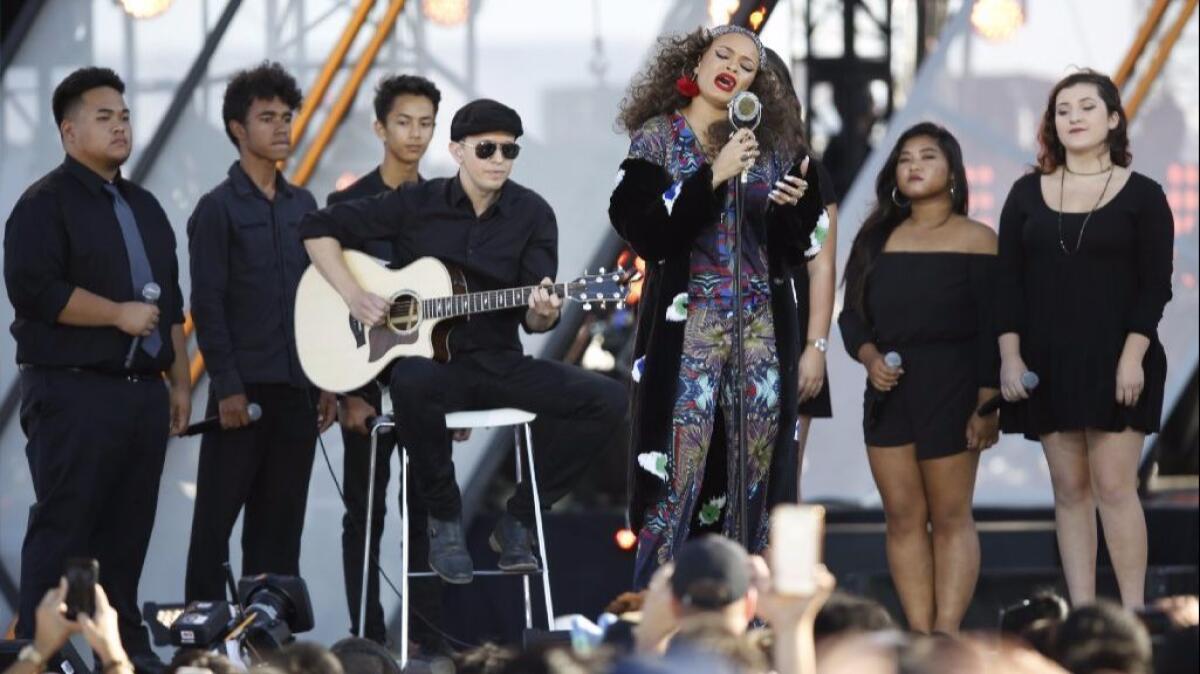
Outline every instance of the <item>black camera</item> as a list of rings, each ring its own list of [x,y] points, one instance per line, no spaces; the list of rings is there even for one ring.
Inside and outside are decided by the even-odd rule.
[[[256,660],[261,653],[276,650],[293,641],[295,634],[311,630],[315,623],[306,583],[300,577],[271,574],[243,577],[236,585],[238,604],[222,601],[192,601],[176,617],[170,616],[173,606],[148,604],[144,610],[153,628],[156,623],[165,626],[169,620],[169,641],[173,646],[225,652],[222,643],[232,641],[237,642],[239,650],[248,662]],[[161,626],[155,633],[156,644],[160,639]]]
[[[244,623],[245,642],[255,650],[275,650],[289,643],[294,639],[293,635],[311,630],[315,624],[310,598],[305,582],[300,577],[272,574],[262,574],[243,578],[238,582],[238,598],[243,609]]]

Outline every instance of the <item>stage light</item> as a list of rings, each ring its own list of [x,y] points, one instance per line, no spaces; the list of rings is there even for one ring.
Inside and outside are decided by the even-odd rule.
[[[335,180],[335,191],[340,191],[345,189],[353,184],[358,179],[357,175],[351,172],[344,172]]]
[[[139,19],[143,19],[152,18],[161,14],[169,8],[174,0],[120,0],[120,4],[123,10],[132,17]]]
[[[1021,2],[1017,0],[979,0],[972,9],[971,16],[971,22],[976,32],[987,39],[995,41],[1003,41],[1009,39],[1025,22],[1024,10]]]
[[[734,13],[738,8],[739,4],[739,0],[709,0],[708,7],[708,11],[710,20],[713,25],[723,25],[728,23]]]
[[[453,26],[460,25],[466,21],[470,13],[470,0],[423,0],[422,7],[424,17],[433,22],[445,26]]]
[[[636,535],[629,528],[622,528],[615,533],[614,540],[619,548],[626,551],[633,550],[637,541]]]
[[[749,15],[748,20],[751,30],[757,33],[766,17],[767,11],[765,6],[760,6]]]

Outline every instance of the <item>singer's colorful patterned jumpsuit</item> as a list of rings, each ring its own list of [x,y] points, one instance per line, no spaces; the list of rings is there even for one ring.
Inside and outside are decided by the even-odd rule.
[[[736,323],[732,250],[735,236],[734,180],[726,184],[722,204],[712,221],[700,227],[689,252],[687,291],[673,297],[664,319],[685,324],[668,443],[637,458],[641,469],[656,473],[667,484],[644,512],[635,565],[635,582],[643,584],[658,566],[671,560],[688,535],[696,515],[712,520],[724,513],[722,529],[727,536],[735,535],[732,508],[721,506],[736,497],[732,493],[709,503],[699,514],[697,509],[716,415],[721,411],[730,422],[737,392],[731,351]],[[779,428],[781,384],[763,220],[772,186],[787,173],[791,165],[772,154],[764,156],[749,173],[745,188],[742,257],[744,336],[744,406],[748,460],[746,472],[747,516],[754,551],[765,546],[768,520],[767,483]],[[660,165],[670,177],[670,185],[660,196],[669,215],[685,184],[704,165],[705,157],[696,136],[679,113],[654,119],[633,136],[628,158]],[[727,447],[737,447],[733,423],[725,423]],[[727,461],[729,485],[734,483],[735,460]],[[651,350],[644,358],[657,357]],[[645,363],[636,363],[639,373]]]

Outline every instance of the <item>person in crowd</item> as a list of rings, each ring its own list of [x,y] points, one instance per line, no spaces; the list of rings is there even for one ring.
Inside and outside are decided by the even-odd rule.
[[[798,391],[799,333],[790,273],[811,246],[810,235],[823,211],[808,157],[801,150],[800,118],[783,112],[795,94],[764,69],[765,50],[756,33],[730,25],[660,39],[657,54],[629,86],[618,124],[632,136],[610,203],[609,218],[616,231],[647,264],[646,279],[638,310],[634,371],[629,517],[638,537],[633,586],[646,587],[658,567],[670,561],[697,525],[721,521],[723,534],[737,536],[734,509],[721,504],[741,502],[739,493],[713,486],[738,475],[739,455],[745,456],[747,510],[740,519],[751,551],[763,549],[772,504],[795,500],[797,473],[794,433]],[[749,91],[761,100],[764,112],[758,129],[731,129],[726,108],[735,95]],[[737,397],[743,397],[746,446],[739,453],[737,424],[725,423],[727,439],[712,433],[717,417],[732,421]],[[742,368],[730,361],[738,310],[744,319]],[[743,240],[734,242],[737,216],[735,188],[745,186]],[[744,305],[734,309],[737,286],[743,291]],[[702,491],[714,496],[700,504]]]
[[[998,393],[993,308],[996,235],[989,227],[967,217],[968,189],[961,148],[951,132],[927,121],[902,132],[875,181],[876,202],[854,240],[845,269],[845,304],[838,319],[846,349],[867,371],[863,426],[871,471],[880,492],[887,525],[886,542],[889,567],[911,631],[956,633],[973,594],[980,563],[979,541],[972,514],[972,498],[980,453],[998,441],[998,414],[978,415],[977,408]],[[903,358],[900,368],[887,362],[893,353]]]
[[[1095,599],[1098,510],[1123,603],[1132,609],[1143,606],[1147,556],[1146,524],[1139,496],[1137,471],[1146,434],[1159,431],[1168,361],[1156,330],[1171,293],[1174,221],[1162,186],[1132,169],[1127,120],[1118,89],[1107,75],[1083,69],[1059,81],[1050,92],[1037,137],[1040,147],[1036,169],[1014,182],[1001,213],[997,319],[1002,363],[1000,377],[1004,398],[1014,404],[1002,411],[1002,429],[1041,442],[1049,468],[1054,497],[1059,551],[1071,601],[1079,606]],[[1027,372],[1037,373],[1039,384],[1032,394],[1022,380]]]
[[[35,502],[29,512],[21,554],[17,637],[32,638],[37,602],[58,580],[69,558],[95,558],[100,565],[99,583],[110,593],[119,616],[122,639],[140,671],[159,671],[164,665],[152,651],[136,596],[154,523],[168,436],[186,428],[191,409],[191,382],[183,328],[184,318],[174,231],[155,195],[123,177],[120,170],[132,152],[133,132],[121,77],[107,68],[86,67],[71,72],[54,89],[51,106],[66,157],[59,166],[32,184],[18,199],[6,223],[4,239],[4,278],[14,315],[11,331],[15,339],[21,399],[20,415]]]
[[[108,601],[107,594],[99,583],[95,587],[95,609],[92,614],[78,613],[75,620],[68,619],[66,601],[68,587],[66,578],[60,578],[58,585],[45,593],[36,610],[35,627],[31,642],[18,653],[16,661],[4,670],[3,674],[41,674],[50,662],[66,644],[72,634],[81,633],[97,658],[96,669],[107,674],[134,674],[135,669],[121,641],[119,621],[120,617]]]
[[[239,154],[226,179],[200,199],[188,222],[192,311],[198,343],[211,381],[206,416],[220,416],[221,431],[204,434],[201,445],[185,582],[186,600],[220,600],[226,597],[225,563],[229,560],[229,538],[242,511],[242,576],[266,572],[299,576],[300,546],[317,437],[336,419],[336,402],[332,394],[317,392],[303,373],[294,346],[294,305],[297,286],[308,261],[297,230],[300,217],[317,207],[311,193],[286,181],[277,164],[291,155],[291,118],[302,102],[296,80],[277,63],[266,63],[235,74],[226,87],[222,109],[227,135]],[[252,424],[248,405],[258,404],[263,418]]]
[[[1152,646],[1149,633],[1134,613],[1111,601],[1100,600],[1094,603],[1073,609],[1058,629],[1055,644],[1056,661],[1073,674],[1152,674]]]

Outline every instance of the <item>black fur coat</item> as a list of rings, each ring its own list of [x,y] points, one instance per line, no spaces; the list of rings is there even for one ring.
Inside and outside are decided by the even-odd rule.
[[[668,485],[638,465],[639,454],[671,451],[671,418],[676,395],[685,321],[667,320],[667,309],[678,294],[688,292],[692,246],[699,233],[714,225],[724,206],[726,184],[712,190],[712,168],[705,164],[683,183],[669,211],[663,195],[674,182],[664,167],[646,159],[630,158],[622,162],[619,182],[610,199],[609,216],[614,229],[647,264],[638,310],[634,358],[644,359],[640,379],[632,386],[628,519],[634,532],[641,530],[646,510],[664,496]],[[768,506],[796,500],[798,469],[794,438],[798,391],[798,362],[802,337],[791,280],[794,268],[803,273],[804,252],[809,248],[810,235],[824,211],[816,171],[809,171],[807,192],[797,205],[785,207],[772,204],[756,217],[748,217],[744,227],[755,227],[766,247],[781,387],[779,429],[769,474]],[[727,478],[725,442],[718,417],[710,443],[699,506],[711,496],[725,494]],[[788,173],[800,175],[799,162]],[[693,523],[693,533],[703,529]]]

